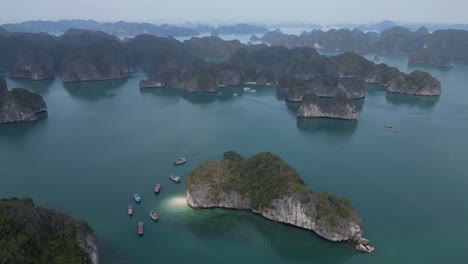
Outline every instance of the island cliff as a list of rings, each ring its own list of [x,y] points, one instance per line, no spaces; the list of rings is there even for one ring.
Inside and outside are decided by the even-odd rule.
[[[1,225],[0,232],[0,258],[3,263],[43,263],[98,264],[98,250],[96,237],[92,230],[86,222],[74,220],[70,217],[52,210],[36,207],[30,198],[19,199],[17,198],[0,199],[0,221]]]
[[[245,159],[233,151],[225,153],[225,160],[215,161],[209,161],[196,168],[187,178],[187,203],[194,208],[225,208],[249,210],[271,220],[292,225],[313,231],[323,238],[333,241],[344,241],[361,238],[363,231],[361,220],[357,212],[352,206],[348,200],[334,195],[315,191],[306,187],[296,170],[283,161],[280,157],[268,152],[258,154],[250,158]]]
[[[46,111],[47,109],[46,105],[41,96],[37,94],[33,93],[21,88],[15,88],[10,91],[6,91],[0,94],[0,124],[5,123],[21,122],[25,122],[34,121],[38,119],[37,113]]]
[[[440,95],[441,91],[441,83],[437,79],[433,77],[428,73],[417,70],[409,74],[401,73],[402,72],[393,74],[388,83],[387,90],[388,92],[409,94],[413,95],[426,96],[436,96]]]
[[[309,94],[305,95],[299,107],[298,112],[298,117],[315,117],[334,118],[350,120],[356,120],[358,115],[356,104],[352,100],[342,93],[338,93],[335,97],[331,98],[322,98],[317,96],[313,94]]]

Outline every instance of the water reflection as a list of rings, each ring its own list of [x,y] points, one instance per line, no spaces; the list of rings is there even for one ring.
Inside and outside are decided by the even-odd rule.
[[[63,83],[63,86],[68,93],[72,96],[76,98],[85,100],[94,101],[105,98],[110,98],[116,95],[116,90],[128,83],[128,79],[116,79],[118,80],[98,81],[83,82],[69,83]]]
[[[26,79],[12,79],[8,78],[7,81],[8,89],[10,90],[17,87],[24,88],[32,92],[38,93],[42,96],[43,96],[47,95],[50,91],[50,87],[51,87],[55,80],[54,79],[50,79],[35,81],[30,80]]]
[[[387,87],[386,85],[378,84],[367,84],[366,87],[366,97],[369,96],[373,97],[378,96],[380,96],[386,93]]]
[[[4,138],[8,138],[9,140],[14,141],[22,142],[26,136],[30,133],[36,133],[34,129],[45,125],[46,120],[48,116],[48,112],[38,113],[38,121],[28,122],[16,123],[0,124],[0,137]]]
[[[358,123],[358,121],[345,120],[328,118],[297,118],[297,122],[296,124],[299,129],[306,132],[313,133],[329,133],[330,135],[343,136],[351,136],[356,130]]]
[[[402,94],[394,93],[386,93],[386,101],[391,104],[395,106],[401,106],[403,105],[419,107],[423,109],[430,109],[434,107],[440,99],[440,96],[419,96]]]
[[[343,262],[357,253],[356,251],[345,247],[345,243],[334,243],[321,238],[311,231],[306,230],[268,220],[260,216],[249,212],[232,210],[218,209],[208,209],[204,210],[197,210],[194,216],[187,218],[187,226],[192,233],[203,239],[209,238],[218,239],[228,236],[230,241],[244,241],[258,234],[265,240],[265,244],[272,248],[275,253],[282,258],[288,261],[298,261],[310,263],[339,263]],[[252,228],[255,232],[251,232]]]

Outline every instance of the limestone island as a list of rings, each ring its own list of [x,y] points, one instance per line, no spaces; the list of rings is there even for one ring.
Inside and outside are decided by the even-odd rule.
[[[344,94],[341,93],[331,98],[325,98],[317,96],[313,94],[309,94],[305,95],[300,105],[297,113],[298,117],[316,117],[333,118],[351,120],[356,120],[358,115],[357,107],[354,101],[348,97]]]
[[[391,78],[388,83],[387,90],[388,92],[409,94],[413,95],[426,96],[436,96],[440,95],[441,91],[441,84],[438,80],[427,73],[422,71],[417,70],[409,74],[399,73],[393,74]]]
[[[9,199],[0,199],[0,221],[1,225],[0,232],[0,258],[3,263],[43,263],[98,264],[98,249],[96,236],[90,226],[84,221],[75,220],[68,216],[52,210],[34,206],[33,200],[29,198],[17,199],[19,198],[11,198]]]
[[[363,229],[361,220],[356,210],[347,199],[331,194],[315,191],[307,187],[295,169],[290,166],[279,157],[269,152],[260,153],[250,158],[244,158],[232,150],[224,153],[224,160],[208,161],[198,167],[186,179],[187,195],[187,203],[194,208],[224,208],[248,210],[259,214],[268,219],[313,231],[321,237],[331,241],[356,241],[358,250],[372,252],[374,248],[368,245],[369,240],[362,238]]]
[[[5,78],[2,76],[0,76],[0,93],[7,91],[7,84]]]
[[[47,107],[41,96],[35,93],[29,92],[28,90],[20,88],[15,88],[9,91],[0,92],[0,124],[6,123],[25,122],[35,121],[39,118],[37,114],[43,112],[47,111]]]

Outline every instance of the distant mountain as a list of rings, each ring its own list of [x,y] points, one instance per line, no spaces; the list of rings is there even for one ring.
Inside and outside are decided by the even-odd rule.
[[[260,34],[265,33],[269,31],[266,27],[252,25],[246,24],[235,24],[237,25],[221,26],[220,26],[215,29],[211,31],[211,35],[216,36],[216,35],[231,34],[238,34],[236,35],[245,34]]]
[[[92,20],[61,20],[57,21],[28,21],[15,24],[5,24],[0,26],[11,32],[37,33],[42,32],[53,34],[61,34],[72,28],[81,29],[85,29],[105,32],[109,34],[121,36],[135,36],[139,34],[150,34],[158,36],[171,36],[175,37],[184,36],[195,36],[200,34],[195,29],[185,28],[167,24],[160,25],[156,25],[148,23],[132,23],[121,21],[113,23],[102,23]]]

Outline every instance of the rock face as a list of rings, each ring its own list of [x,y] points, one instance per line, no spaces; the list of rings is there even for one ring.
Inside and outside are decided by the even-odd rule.
[[[61,68],[61,77],[63,82],[97,81],[127,78],[131,70],[128,66],[117,61],[112,60],[107,62],[102,62],[103,64],[96,63],[94,58],[90,57],[86,57],[74,58],[69,60],[64,63]]]
[[[0,124],[5,123],[21,122],[25,122],[34,121],[38,119],[37,113],[43,112],[47,110],[46,104],[45,103],[40,95],[33,93],[21,88],[15,88],[10,91],[0,93]]]
[[[194,37],[189,40],[185,40],[183,43],[190,51],[194,56],[199,57],[216,57],[227,58],[233,54],[237,50],[245,46],[240,41],[236,40],[227,41],[215,36],[210,37],[196,38]]]
[[[345,95],[340,93],[336,96],[332,98],[321,98],[315,95],[309,94],[305,95],[302,102],[299,107],[297,116],[301,117],[319,117],[332,118],[352,120],[356,120],[358,114],[356,104],[349,98]]]
[[[379,64],[375,66],[368,70],[364,76],[364,80],[366,83],[381,84],[388,84],[390,77],[394,74],[398,74],[399,72],[398,68],[392,67],[387,66],[389,65],[383,64]]]
[[[17,199],[19,198],[0,199],[0,221],[2,224],[2,229],[0,229],[0,243],[3,247],[0,251],[0,258],[5,263],[74,263],[79,264],[83,263],[98,264],[98,252],[96,236],[86,222],[74,220],[70,217],[52,210],[36,207],[31,198]]]
[[[277,156],[268,152],[258,154],[249,159],[244,159],[235,153],[226,153],[227,159],[219,161],[208,161],[194,170],[187,178],[187,201],[190,206],[196,208],[225,208],[249,210],[271,220],[292,225],[313,231],[323,238],[333,241],[342,241],[351,240],[357,235],[361,235],[363,231],[361,220],[357,212],[346,199],[330,194],[318,192],[307,188],[296,171]]]
[[[45,51],[31,50],[25,49],[21,49],[18,53],[18,55],[15,62],[10,70],[9,76],[12,78],[28,79],[35,80],[51,79],[55,77],[53,60],[51,54]]]
[[[7,84],[5,78],[2,76],[0,76],[0,93],[5,92],[9,89],[7,89]]]
[[[428,64],[433,65],[439,67],[453,67],[453,61],[450,56],[437,55],[434,51],[430,50],[423,50],[416,52],[410,53],[409,58],[409,64]]]
[[[409,74],[401,73],[393,74],[390,78],[387,88],[388,92],[409,94],[413,95],[424,96],[436,96],[440,95],[441,91],[441,83],[437,79],[433,77],[428,73],[417,70]]]

